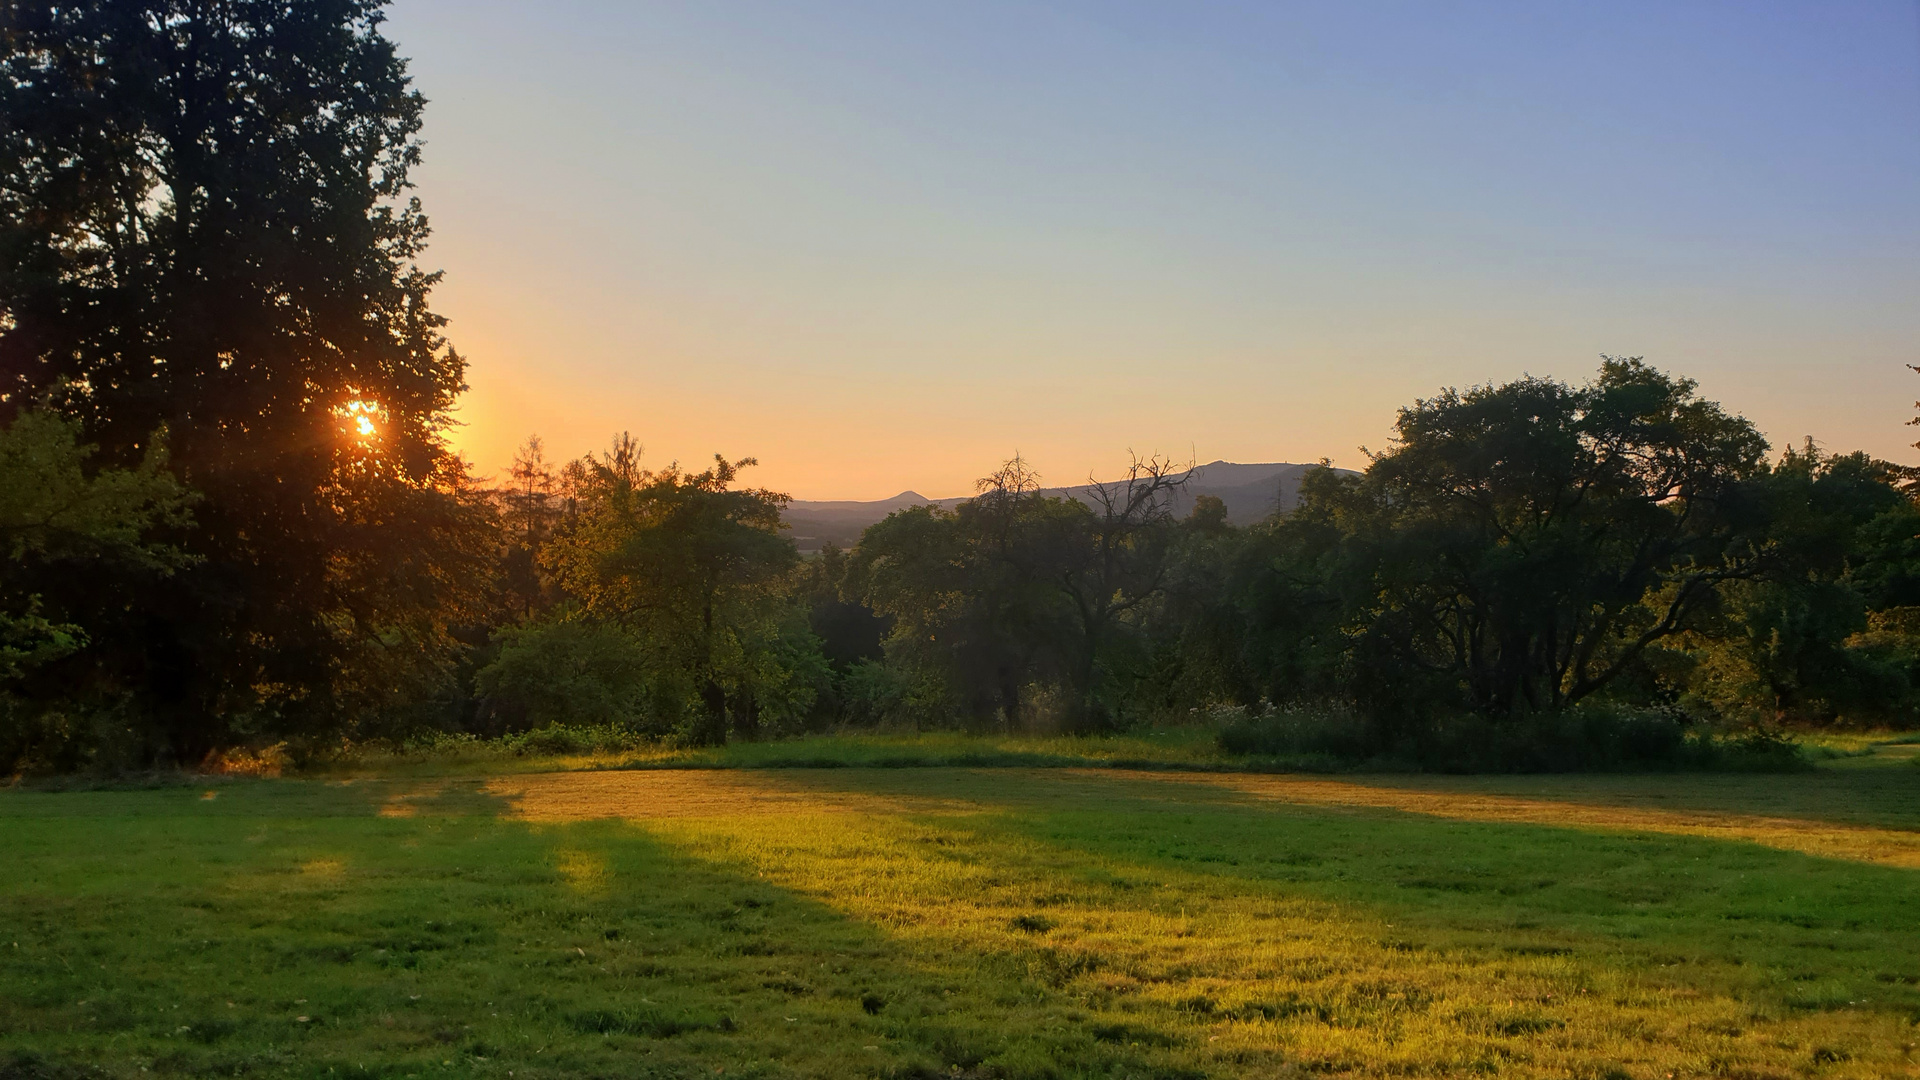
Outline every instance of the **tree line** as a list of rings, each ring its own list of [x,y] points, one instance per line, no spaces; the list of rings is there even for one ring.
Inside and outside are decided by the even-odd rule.
[[[1049,495],[1016,455],[957,508],[909,508],[870,528],[853,548],[802,559],[781,524],[787,496],[745,482],[752,458],[649,468],[631,436],[573,462],[552,463],[531,439],[502,478],[477,478],[446,442],[466,366],[429,303],[439,274],[421,268],[429,224],[410,188],[425,107],[370,0],[233,0],[221,3],[7,4],[0,48],[0,771],[190,763],[235,746],[284,743],[303,755],[439,732],[502,734],[561,724],[704,744],[850,725],[1098,732],[1208,712],[1237,717],[1236,746],[1464,760],[1462,747],[1521,746],[1518,762],[1578,764],[1689,729],[1761,731],[1797,724],[1912,724],[1920,698],[1920,516],[1901,466],[1806,445],[1775,457],[1753,425],[1640,359],[1608,359],[1584,385],[1537,378],[1442,393],[1400,410],[1394,442],[1357,473],[1317,469],[1288,513],[1237,527],[1214,498],[1173,513],[1187,470],[1155,456],[1078,500]]]
[[[478,679],[491,707],[522,710],[504,723],[638,722],[708,741],[851,724],[1103,732],[1214,708],[1314,707],[1341,716],[1339,737],[1362,747],[1417,746],[1444,720],[1474,718],[1484,733],[1589,709],[1744,731],[1822,724],[1909,725],[1920,702],[1920,640],[1911,633],[1920,604],[1920,517],[1903,468],[1860,454],[1830,455],[1809,443],[1773,459],[1755,426],[1640,359],[1608,359],[1584,386],[1537,378],[1443,393],[1400,410],[1394,443],[1357,474],[1321,467],[1306,476],[1297,506],[1244,528],[1231,524],[1219,499],[1201,495],[1183,518],[1171,511],[1190,471],[1154,457],[1080,499],[1042,494],[1038,476],[1017,456],[980,482],[977,496],[955,507],[910,507],[869,528],[854,548],[800,561],[780,534],[778,493],[725,487],[736,469],[723,461],[693,479],[673,467],[631,483],[631,439],[554,474],[539,462],[537,440],[521,455],[511,496],[523,618]],[[554,694],[551,673],[566,667],[597,688]],[[662,678],[682,688],[647,708],[618,706],[656,692]],[[696,660],[651,660],[694,645]],[[658,501],[637,513],[629,488]],[[565,660],[594,656],[602,675]]]

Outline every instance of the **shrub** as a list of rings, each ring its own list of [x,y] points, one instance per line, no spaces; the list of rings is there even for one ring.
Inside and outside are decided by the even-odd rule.
[[[614,624],[588,620],[565,620],[502,631],[498,656],[475,674],[476,685],[491,710],[515,717],[512,728],[575,727],[657,727],[678,721],[681,701],[653,678],[646,648],[638,638]]]
[[[1209,717],[1218,727],[1218,741],[1222,750],[1234,754],[1284,757],[1319,756],[1357,760],[1374,757],[1382,750],[1382,737],[1377,725],[1351,711],[1333,707],[1318,708],[1296,705],[1280,707],[1264,704],[1257,712],[1241,707],[1213,709]]]
[[[1352,764],[1369,763],[1444,772],[1562,772],[1685,769],[1740,771],[1790,771],[1810,767],[1795,743],[1766,731],[1724,737],[1692,727],[1685,717],[1668,712],[1603,703],[1588,703],[1570,710],[1498,721],[1474,714],[1438,714],[1417,725],[1395,725],[1391,732],[1365,717],[1335,708],[1271,707],[1255,712],[1242,708],[1215,710],[1219,746],[1228,753],[1282,757],[1325,757]]]
[[[167,761],[166,748],[147,726],[136,722],[124,698],[52,704],[29,702],[0,689],[0,776],[45,775],[82,772],[111,775],[151,768]]]
[[[481,737],[469,732],[426,732],[410,738],[398,747],[402,753],[447,759],[501,757],[531,757],[623,752],[641,749],[657,744],[659,737],[653,733],[618,724],[584,726],[553,724],[544,727],[490,738]]]
[[[653,741],[647,734],[620,725],[574,726],[556,724],[501,738],[496,743],[501,749],[516,756],[536,756],[618,752],[637,749]]]

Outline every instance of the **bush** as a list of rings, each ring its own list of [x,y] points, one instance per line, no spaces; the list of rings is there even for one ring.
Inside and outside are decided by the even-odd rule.
[[[509,730],[548,727],[666,729],[679,720],[683,699],[656,684],[645,646],[636,636],[613,624],[587,620],[565,620],[501,631],[499,655],[476,673],[475,682],[489,711],[510,717]]]
[[[1351,711],[1332,707],[1317,708],[1295,705],[1280,707],[1265,704],[1256,712],[1243,707],[1214,709],[1209,717],[1218,727],[1218,743],[1223,751],[1233,754],[1284,757],[1320,756],[1358,761],[1378,756],[1383,746],[1378,726]]]
[[[587,726],[551,725],[504,737],[495,742],[499,748],[516,756],[533,756],[623,752],[638,749],[654,741],[648,734],[618,725]]]
[[[402,753],[453,759],[468,757],[539,757],[634,751],[658,744],[660,738],[653,733],[618,724],[587,726],[557,724],[487,739],[467,732],[429,732],[410,738],[398,748]]]
[[[46,704],[27,701],[0,690],[0,777],[73,773],[112,775],[150,768],[167,761],[166,748],[146,727],[129,719],[134,713],[123,700]]]
[[[851,727],[877,727],[896,720],[903,715],[911,687],[907,679],[892,667],[875,660],[863,659],[852,663],[838,679],[838,689],[843,716]]]
[[[1499,721],[1471,714],[1442,714],[1413,727],[1396,726],[1394,734],[1365,717],[1341,709],[1281,708],[1215,710],[1219,747],[1231,754],[1302,758],[1330,758],[1341,762],[1446,772],[1565,772],[1682,769],[1740,771],[1791,771],[1810,767],[1795,743],[1766,731],[1725,737],[1693,728],[1684,717],[1667,712],[1594,702],[1563,712]]]

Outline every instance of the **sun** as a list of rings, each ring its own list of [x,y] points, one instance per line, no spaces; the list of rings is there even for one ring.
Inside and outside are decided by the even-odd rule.
[[[351,422],[350,434],[361,441],[369,441],[376,438],[380,432],[379,421],[384,411],[378,402],[366,399],[353,399],[336,408],[335,412]]]

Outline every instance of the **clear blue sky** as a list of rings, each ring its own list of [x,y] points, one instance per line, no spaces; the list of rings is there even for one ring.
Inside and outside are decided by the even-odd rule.
[[[1535,374],[1584,380],[1604,353],[1645,356],[1758,422],[1778,446],[1802,437],[1909,461],[1920,358],[1920,5],[1898,2],[1569,4],[683,3],[397,0],[388,26],[430,102],[420,192],[437,231],[429,262],[449,272],[437,302],[473,365],[460,442],[483,470],[497,471],[528,432],[570,457],[630,428],[654,462],[757,454],[758,480],[812,498],[961,493],[1017,447],[1055,483],[1113,471],[1129,449],[1235,460],[1361,460],[1356,446],[1385,444],[1395,407],[1442,387]]]

